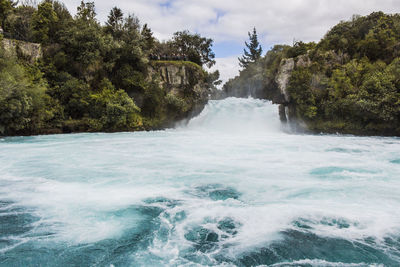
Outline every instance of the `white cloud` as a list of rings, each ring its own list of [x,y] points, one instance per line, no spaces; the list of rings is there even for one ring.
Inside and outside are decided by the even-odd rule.
[[[383,11],[389,13],[400,12],[400,0],[266,0],[134,0],[96,0],[95,4],[101,21],[105,21],[109,10],[114,6],[118,6],[126,13],[135,13],[143,23],[148,23],[159,39],[169,39],[173,32],[186,29],[197,32],[205,36],[213,38],[217,42],[236,42],[243,43],[247,38],[247,32],[254,26],[256,27],[263,45],[266,49],[276,43],[292,44],[293,39],[307,41],[318,41],[329,29],[340,21],[350,19],[353,14],[366,15],[374,11]],[[64,0],[70,11],[74,11],[81,0]],[[232,64],[225,64],[233,59],[219,60],[221,68],[232,66]],[[227,73],[230,71],[221,69],[221,72]]]
[[[382,10],[389,13],[400,12],[400,1],[396,0],[338,0],[334,1],[328,0],[249,0],[245,1],[241,0],[140,0],[134,1],[124,0],[96,0],[95,4],[101,21],[105,21],[109,10],[114,6],[118,6],[126,13],[134,13],[144,22],[148,23],[159,36],[170,36],[174,31],[188,29],[213,38],[216,42],[234,40],[245,40],[247,36],[247,31],[256,26],[259,32],[263,37],[265,42],[291,42],[293,38],[305,40],[318,40],[331,27],[341,20],[348,19],[354,14],[366,15],[374,11]],[[65,3],[72,12],[76,10],[79,0],[66,0]],[[165,5],[168,1],[170,5]]]
[[[228,81],[230,78],[234,77],[239,74],[239,67],[238,60],[236,56],[232,56],[234,57],[216,58],[216,62],[215,66],[212,67],[211,71],[219,70],[220,72],[220,79],[224,82]]]

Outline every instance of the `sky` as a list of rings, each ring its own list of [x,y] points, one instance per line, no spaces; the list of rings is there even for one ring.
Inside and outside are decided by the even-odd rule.
[[[350,20],[353,14],[362,15],[367,15],[375,11],[382,11],[386,13],[400,13],[400,0],[117,0],[94,0],[99,21],[105,22],[112,7],[116,6],[122,9],[125,15],[134,14],[139,18],[142,24],[147,23],[159,40],[169,40],[174,32],[184,30],[198,33],[214,40],[213,50],[216,55],[217,63],[215,67],[220,70],[222,80],[226,81],[238,74],[239,68],[237,58],[243,53],[244,43],[248,38],[248,32],[256,27],[259,39],[265,54],[274,44],[293,44],[293,40],[312,41],[319,41],[329,29],[342,20]],[[61,0],[67,7],[74,15],[81,0]]]

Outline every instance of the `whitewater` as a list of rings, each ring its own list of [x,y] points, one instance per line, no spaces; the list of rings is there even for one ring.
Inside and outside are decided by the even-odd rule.
[[[264,100],[228,98],[224,100],[210,102],[199,116],[172,129],[152,132],[75,134],[26,137],[12,137],[0,139],[0,266],[291,266],[400,266],[400,138],[395,138],[291,133],[280,124],[277,106]]]

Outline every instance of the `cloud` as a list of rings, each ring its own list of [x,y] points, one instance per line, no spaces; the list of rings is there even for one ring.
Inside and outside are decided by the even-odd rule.
[[[220,79],[224,82],[228,81],[230,78],[234,77],[239,74],[239,67],[238,60],[236,56],[231,56],[233,57],[216,58],[216,62],[215,66],[212,67],[211,71],[219,70],[220,72]]]
[[[334,1],[328,0],[266,0],[262,1],[258,0],[158,0],[137,0],[133,1],[127,0],[112,1],[108,0],[95,0],[99,19],[105,22],[109,10],[114,6],[118,6],[126,13],[134,13],[144,22],[149,24],[159,37],[169,38],[176,30],[188,29],[213,38],[216,42],[231,41],[244,41],[247,37],[247,32],[255,25],[264,43],[290,43],[294,38],[308,41],[320,39],[327,30],[341,20],[349,19],[353,14],[366,15],[374,11],[381,10],[385,12],[392,13],[400,11],[400,1],[396,0],[338,0]],[[76,0],[63,1],[73,13],[80,2]]]
[[[138,16],[143,23],[148,23],[158,39],[164,40],[169,39],[174,32],[186,29],[214,39],[216,44],[228,44],[223,54],[226,60],[218,59],[219,66],[227,66],[227,62],[237,57],[237,49],[233,49],[229,55],[229,48],[244,44],[247,37],[247,32],[255,26],[259,34],[259,38],[266,52],[273,44],[281,43],[290,44],[295,40],[314,41],[320,40],[327,31],[341,20],[349,20],[353,14],[366,15],[375,11],[383,11],[387,13],[393,13],[400,12],[400,1],[395,0],[268,0],[134,0],[95,0],[99,20],[104,22],[110,9],[114,6],[120,7],[126,14],[133,13]],[[71,11],[75,11],[81,0],[65,0],[64,2]]]

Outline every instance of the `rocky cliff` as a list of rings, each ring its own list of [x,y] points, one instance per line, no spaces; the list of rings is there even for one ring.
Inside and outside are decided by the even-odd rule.
[[[191,62],[179,61],[153,61],[148,68],[148,80],[156,81],[161,89],[162,88],[165,92],[165,98],[168,104],[163,126],[171,126],[177,121],[190,118],[199,114],[207,103],[211,92],[206,80],[207,74],[200,66]],[[138,102],[138,106],[141,106],[142,102],[139,96],[133,98]]]
[[[308,55],[301,55],[296,58],[286,58],[281,60],[279,67],[275,80],[277,88],[283,97],[280,102],[274,102],[281,105],[279,107],[279,112],[280,118],[283,123],[289,122],[293,128],[299,131],[307,128],[305,122],[296,116],[295,108],[293,105],[288,87],[290,78],[293,72],[296,68],[303,67],[308,67],[311,65],[311,61]]]
[[[282,104],[286,104],[290,103],[290,94],[288,90],[288,86],[289,80],[294,69],[298,67],[308,67],[311,65],[311,61],[308,55],[302,55],[295,58],[286,58],[281,61],[278,72],[275,79],[276,84],[279,90],[284,97],[283,99],[283,103],[279,103]]]
[[[293,46],[281,45],[274,46],[267,54],[240,71],[240,75],[227,82],[224,86],[224,93],[228,96],[248,96],[259,97],[270,100],[280,105],[279,109],[281,121],[287,121],[298,130],[306,129],[315,133],[338,133],[362,135],[381,135],[400,136],[400,30],[400,14],[385,14],[381,12],[375,12],[365,17],[354,17],[349,21],[343,21],[335,26],[317,43],[294,42]],[[254,80],[261,81],[261,87],[253,87]],[[261,94],[252,94],[256,88]]]
[[[177,96],[181,96],[185,94],[185,91],[189,90],[193,92],[196,100],[204,100],[208,99],[209,90],[205,82],[205,74],[201,67],[191,62],[171,61],[170,62],[156,61],[149,68],[149,76],[159,75],[160,79],[160,85],[168,91],[166,92]]]
[[[275,57],[269,57],[267,55],[264,60],[250,65],[245,69],[241,71],[240,75],[229,81],[224,85],[224,97],[234,96],[235,97],[252,97],[270,100],[275,104],[279,104],[279,115],[282,122],[284,123],[289,122],[292,128],[298,131],[302,131],[308,127],[302,119],[297,117],[296,108],[293,104],[292,98],[289,91],[289,82],[293,72],[298,68],[306,68],[311,66],[311,60],[308,54],[298,56],[294,58],[276,58],[276,64],[274,64]]]
[[[224,85],[224,97],[228,97],[232,96],[237,97],[251,97],[271,100],[275,104],[279,104],[279,112],[281,121],[285,122],[290,121],[293,119],[294,114],[290,105],[291,103],[291,98],[288,89],[289,81],[293,71],[300,66],[306,66],[310,64],[310,59],[306,56],[301,56],[297,58],[284,58],[278,62],[276,68],[271,75],[265,75],[266,71],[265,67],[263,63],[249,65],[248,68],[241,71],[240,75],[229,81]]]
[[[290,102],[290,95],[288,91],[288,87],[289,79],[295,67],[295,62],[293,58],[288,58],[290,59],[283,59],[280,64],[279,70],[275,80],[278,88],[282,95],[284,96],[282,105]]]
[[[31,63],[37,60],[42,57],[42,49],[40,44],[21,41],[17,40],[3,38],[1,43],[3,47],[8,54],[12,56],[18,56],[19,58],[23,58]]]

